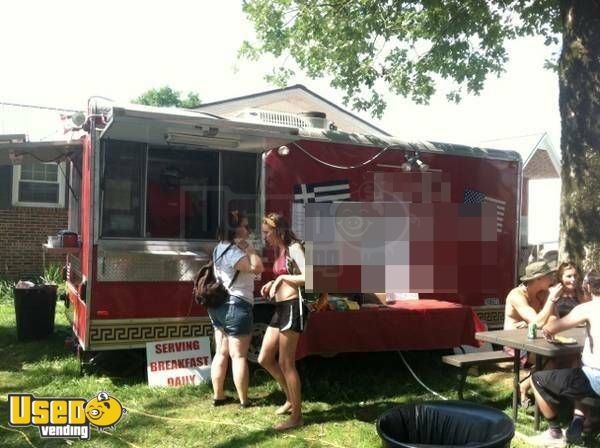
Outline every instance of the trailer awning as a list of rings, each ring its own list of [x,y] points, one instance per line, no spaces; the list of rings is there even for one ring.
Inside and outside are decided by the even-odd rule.
[[[140,142],[157,145],[166,145],[190,148],[196,147],[253,152],[260,152],[301,140],[312,140],[335,143],[342,143],[379,148],[390,146],[407,150],[462,156],[521,162],[521,156],[515,152],[436,142],[409,142],[394,137],[356,134],[327,129],[290,127],[232,120],[193,110],[151,107],[138,105],[125,106],[113,106],[108,109],[107,124],[101,134],[100,138]]]
[[[106,127],[101,134],[101,139],[110,139],[140,142],[157,145],[162,145],[207,148],[252,152],[262,152],[271,148],[286,144],[298,139],[298,129],[293,127],[272,126],[227,120],[201,113],[175,109],[164,109],[141,107],[113,107]]]
[[[80,152],[82,148],[82,142],[78,141],[61,141],[0,143],[0,165],[12,165],[36,161],[41,162],[60,162],[72,155]]]

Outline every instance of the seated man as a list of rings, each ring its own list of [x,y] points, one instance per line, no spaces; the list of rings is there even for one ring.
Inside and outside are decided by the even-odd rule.
[[[530,263],[526,268],[525,273],[520,279],[523,283],[510,291],[506,299],[504,327],[505,330],[511,329],[526,328],[529,323],[536,323],[540,329],[553,314],[553,301],[560,293],[560,284],[551,288],[551,286],[555,280],[555,270],[551,269],[549,265],[542,261]]]
[[[579,443],[584,427],[584,416],[586,411],[578,400],[587,397],[600,398],[600,272],[595,270],[588,273],[588,282],[586,286],[591,294],[592,301],[583,303],[577,306],[568,314],[561,319],[552,321],[545,325],[542,330],[545,338],[552,338],[555,334],[584,323],[587,325],[587,334],[582,355],[582,361],[583,367],[535,372],[532,379],[535,398],[541,412],[548,421],[550,430],[541,437],[551,440],[562,440],[562,431],[558,422],[556,408],[561,398],[575,400],[575,409],[573,419],[566,432],[567,443]]]
[[[562,285],[551,286],[555,279],[554,271],[546,262],[538,261],[530,264],[526,267],[525,275],[520,278],[523,283],[510,291],[506,299],[504,330],[525,328],[531,323],[536,323],[540,329],[554,314],[554,303],[560,295]],[[530,381],[526,380],[521,385],[521,404],[526,408],[529,403],[527,393],[531,386]],[[528,359],[527,353],[522,352],[522,365],[526,362],[533,363],[533,359]],[[507,353],[514,354],[511,348],[504,348]]]

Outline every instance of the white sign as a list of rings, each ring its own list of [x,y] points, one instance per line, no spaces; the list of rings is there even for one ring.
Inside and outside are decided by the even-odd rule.
[[[305,239],[305,230],[304,232],[305,224],[305,204],[301,203],[292,203],[292,229],[297,237],[303,240]]]
[[[413,300],[419,300],[419,293],[403,292],[389,292],[391,293],[386,293],[386,302],[390,302],[392,303],[396,301]]]
[[[153,386],[168,386],[173,387],[185,385],[196,385],[210,381],[210,369],[211,361],[210,342],[208,337],[201,337],[169,341],[151,342],[146,344],[148,385]]]

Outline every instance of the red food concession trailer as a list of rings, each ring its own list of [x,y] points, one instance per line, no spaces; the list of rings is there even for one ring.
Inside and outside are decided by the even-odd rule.
[[[80,193],[70,196],[71,229],[80,235],[80,251],[67,255],[68,299],[73,328],[82,353],[144,347],[147,342],[211,335],[211,327],[206,310],[192,300],[192,278],[211,252],[222,210],[243,210],[249,217],[258,248],[264,251],[267,268],[256,286],[269,279],[269,255],[260,240],[261,217],[265,211],[278,211],[288,217],[294,229],[307,241],[307,256],[315,287],[333,294],[370,293],[419,293],[419,300],[399,300],[389,306],[366,305],[356,311],[325,311],[313,313],[298,350],[299,357],[317,353],[447,348],[475,342],[473,335],[483,320],[492,326],[502,323],[504,297],[517,281],[522,164],[518,153],[431,142],[407,142],[394,138],[341,132],[321,114],[253,113],[249,119],[230,120],[195,111],[93,103],[89,111],[81,156],[71,157],[71,188]],[[333,247],[332,257],[318,251],[321,232],[315,233],[315,216],[330,213],[336,223],[351,226],[344,231],[352,244]],[[273,307],[260,298],[255,305],[255,336],[251,351],[254,356]],[[384,242],[384,258],[367,251],[370,232]],[[351,228],[355,223],[373,225],[356,237]]]

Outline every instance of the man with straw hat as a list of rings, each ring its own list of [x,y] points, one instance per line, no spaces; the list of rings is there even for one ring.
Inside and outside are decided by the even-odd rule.
[[[510,329],[525,328],[530,323],[535,322],[540,329],[545,324],[553,313],[553,302],[560,296],[561,284],[550,287],[555,281],[555,269],[552,269],[545,261],[536,261],[528,265],[525,270],[525,274],[520,279],[523,283],[510,291],[506,299],[504,329]]]
[[[555,271],[544,261],[536,261],[528,265],[525,270],[525,274],[520,279],[523,283],[511,290],[506,298],[504,328],[505,330],[512,329],[526,328],[530,323],[535,323],[538,328],[542,328],[554,314],[554,302],[561,296],[562,284],[551,286],[555,281]],[[529,378],[521,384],[521,405],[527,408],[530,403],[527,394],[531,386]],[[534,361],[522,350],[522,365]],[[509,348],[504,348],[510,355],[515,353]]]

